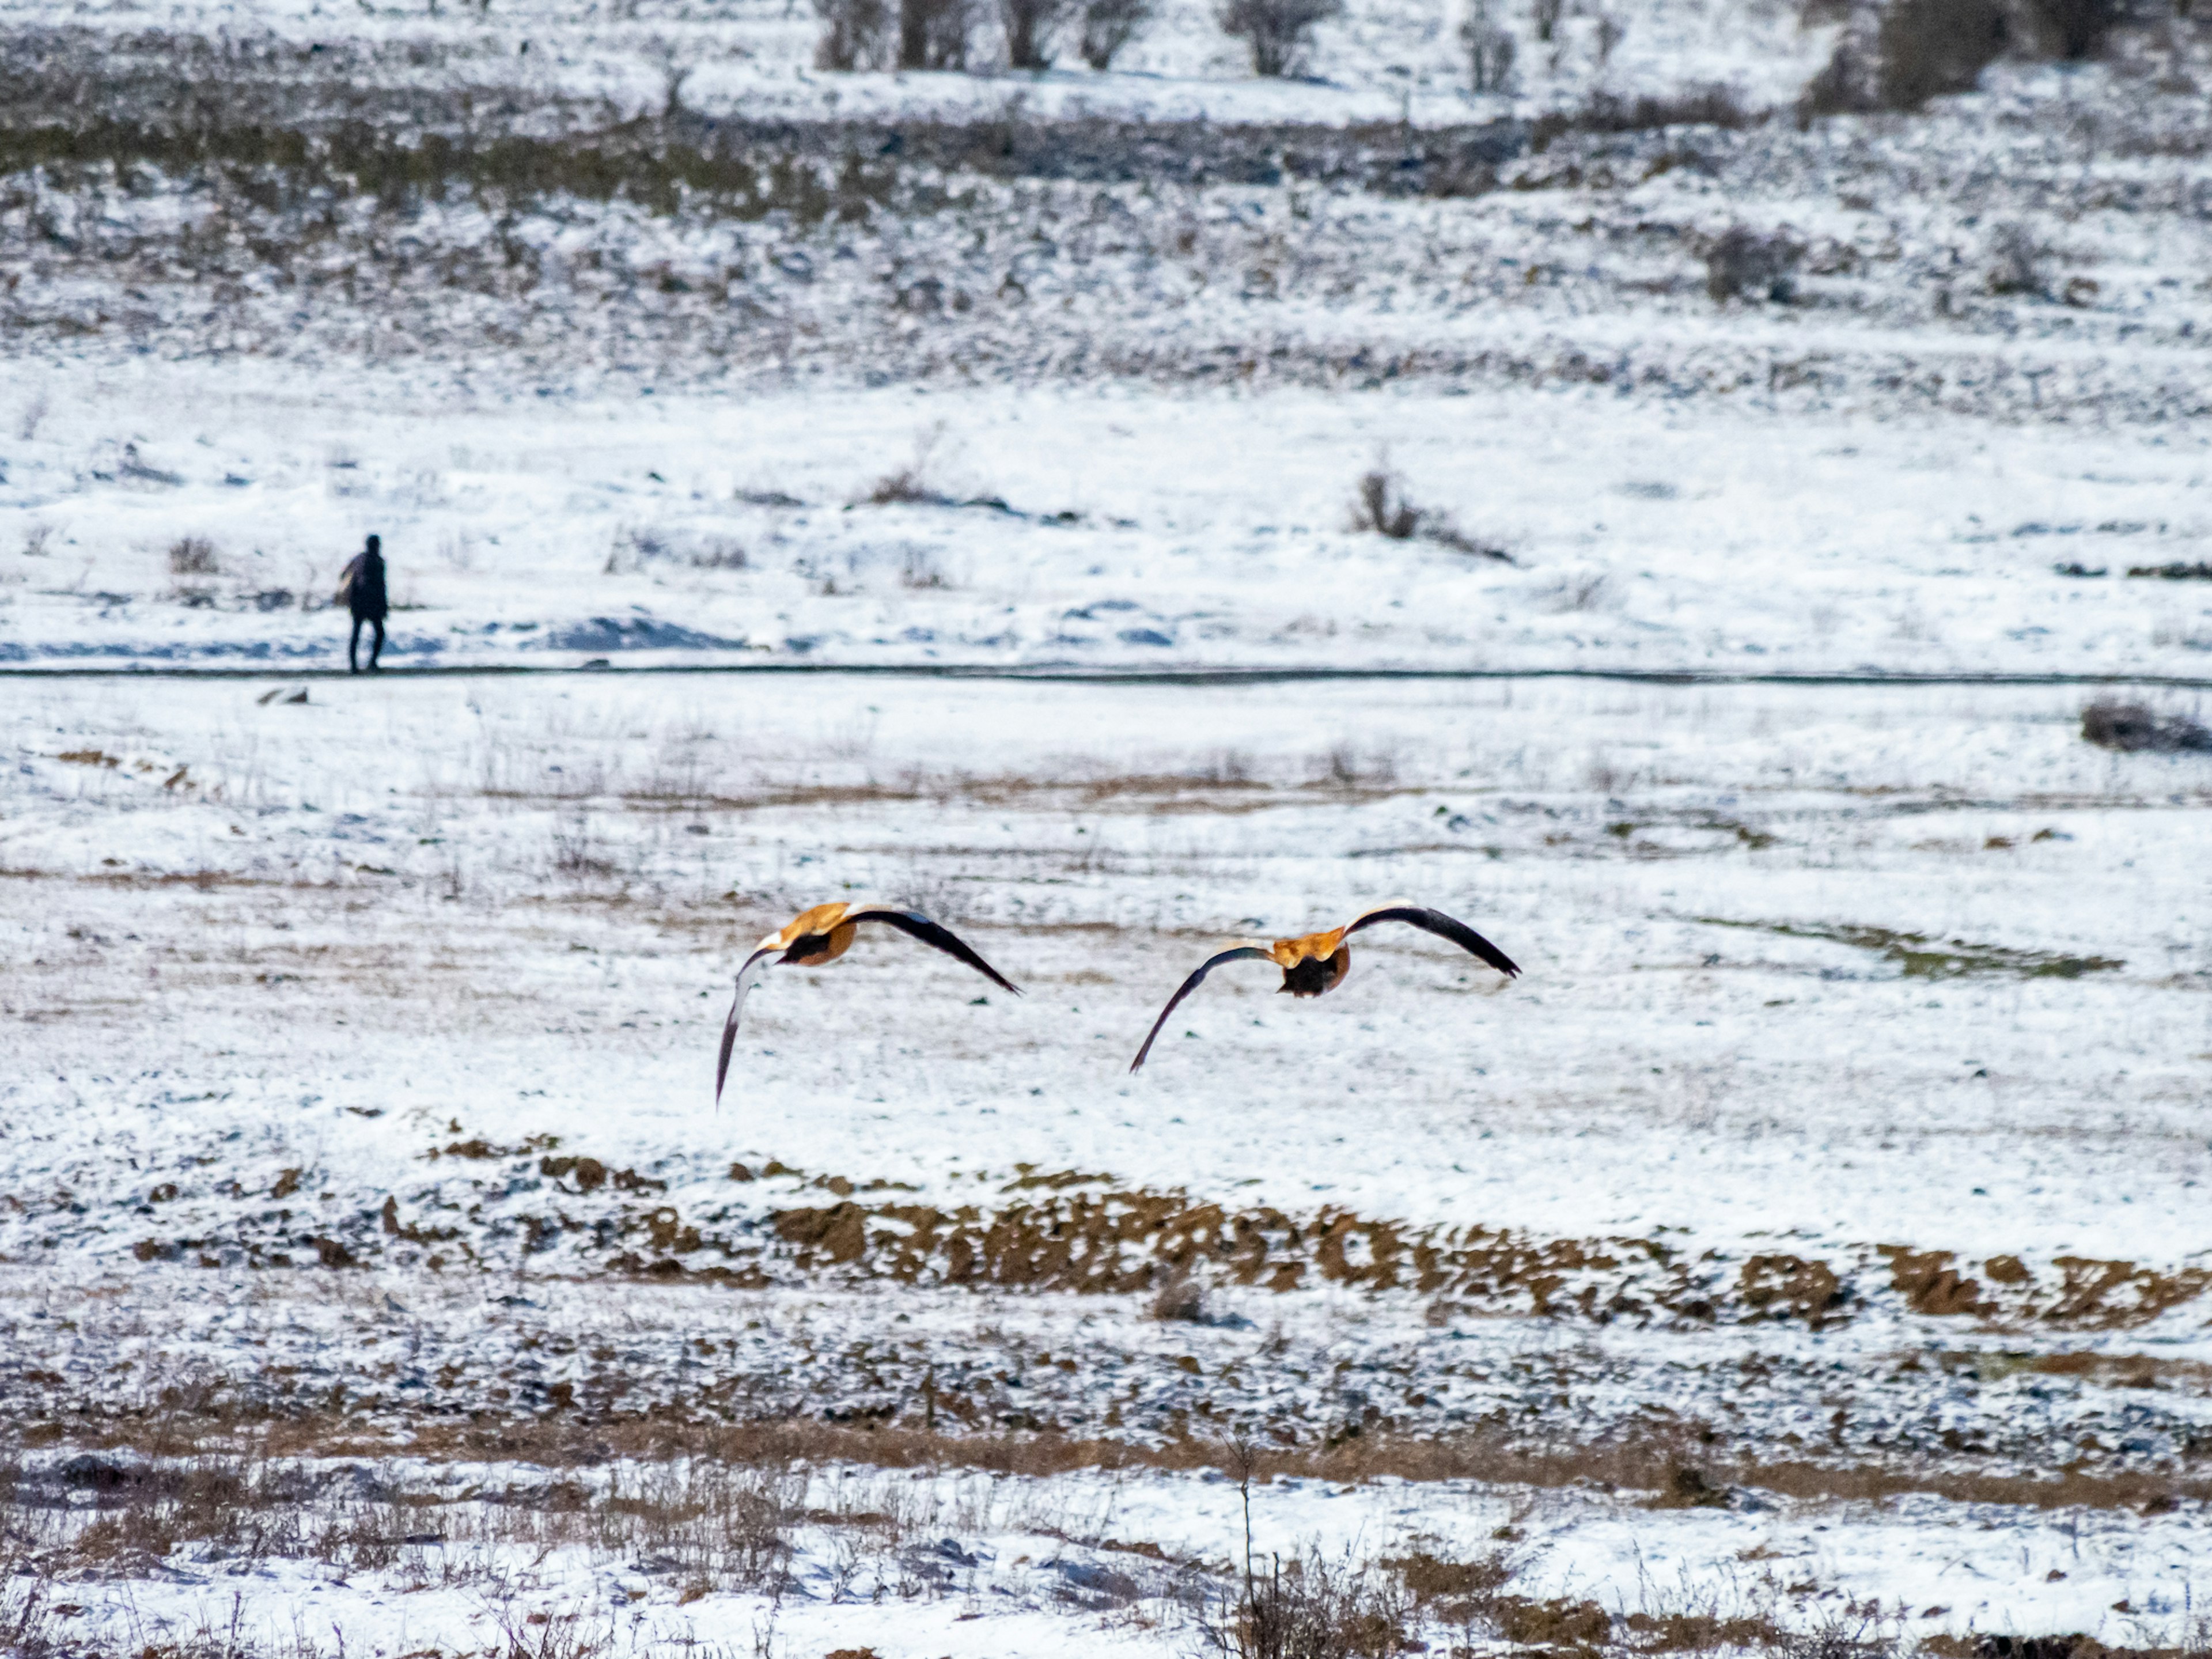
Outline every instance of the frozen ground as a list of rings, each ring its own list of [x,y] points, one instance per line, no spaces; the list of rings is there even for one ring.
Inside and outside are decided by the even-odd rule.
[[[2212,618],[2204,490],[2212,211],[2202,24],[2135,16],[2094,65],[2003,64],[1920,114],[1793,118],[1841,24],[1767,4],[1576,3],[1506,96],[1463,94],[1443,9],[1371,0],[1322,33],[1311,80],[1250,78],[1195,3],[1169,5],[1112,74],[817,75],[805,7],[800,6],[0,6],[0,1644],[31,1655],[981,1656],[1213,1652],[1252,1534],[1401,1651],[1966,1659],[1991,1631],[2200,1652],[2212,1455],[2210,759],[2090,748],[2073,676],[2205,719]],[[1401,895],[1466,915],[1528,969],[1510,985],[1424,936],[1362,935],[1347,985],[1318,1004],[1224,969],[1125,1071],[1167,992],[1222,935],[1305,932]],[[1025,988],[1018,1000],[892,938],[757,994],[720,1111],[711,1056],[741,951],[807,903],[871,893],[930,909]],[[1113,683],[827,673],[337,677],[336,569],[372,531],[393,557],[392,667],[1078,669]],[[2018,676],[2042,685],[1632,684],[1584,678],[1144,684],[1129,670],[1674,670],[1724,676]],[[1796,250],[1789,281],[1739,280],[1743,240]],[[1351,527],[1370,469],[1411,535]]]
[[[2186,1613],[2211,1427],[2205,1232],[2204,762],[2091,750],[2066,690],[1373,684],[1112,688],[861,678],[319,682],[295,705],[250,682],[20,682],[1,840],[16,1065],[5,1094],[9,1417],[35,1443],[233,1436],[272,1413],[376,1450],[449,1423],[882,1425],[882,1431],[1104,1437],[1168,1464],[1108,1482],[1145,1542],[1220,1564],[1236,1540],[1177,1468],[1242,1431],[1309,1482],[1267,1524],[1381,1555],[1417,1531],[1462,1544],[1501,1503],[1540,1510],[1516,1595],[1592,1596],[1622,1614],[1686,1594],[1750,1595],[1742,1552],[1838,1535],[1769,1607],[1785,1624],[1872,1599],[1918,1631],[2085,1626],[2149,1643],[2109,1606]],[[1401,892],[1467,915],[1528,968],[1510,987],[1417,938],[1374,938],[1335,996],[1291,1008],[1227,969],[1182,1012],[1143,1075],[1122,1069],[1158,1001],[1219,933],[1301,930]],[[865,891],[916,900],[963,929],[1030,994],[1018,1001],[896,943],[867,942],[830,970],[775,975],[752,1001],[733,1098],[713,1110],[710,1056],[738,952],[805,903]],[[988,1630],[871,1623],[801,1575],[775,1626],[789,1651],[1041,1652],[1075,1639],[1021,1529],[979,1528],[958,1547],[1031,1573],[979,1591]],[[372,1579],[391,1619],[442,1644],[526,1599],[403,1594],[420,1565]],[[1189,1650],[1188,1596],[1153,1607],[1100,1650]],[[648,1573],[643,1613],[741,1635],[763,1591],[690,1613]],[[629,1570],[602,1549],[529,1581],[562,1607]],[[314,1573],[274,1567],[251,1584],[256,1617],[283,1624]],[[218,1577],[143,1595],[134,1617],[179,1617],[239,1586]],[[1635,1507],[1690,1467],[1728,1508]],[[1094,1504],[1089,1475],[1034,1477],[1035,1503]],[[2044,1588],[2045,1553],[2083,1547],[2098,1563]],[[1069,1536],[1130,1540],[1118,1513]]]
[[[394,664],[574,663],[629,653],[673,662],[1505,666],[2206,675],[2212,620],[2203,485],[2209,196],[2199,32],[2133,29],[2094,67],[1993,66],[1982,92],[1910,117],[1771,118],[1832,35],[1772,11],[1630,10],[1626,67],[1602,74],[1570,52],[1512,102],[1376,121],[1344,106],[1419,80],[1382,36],[1437,34],[1437,20],[1356,8],[1328,83],[1255,88],[1194,49],[1196,7],[1163,22],[1160,73],[1265,105],[1204,123],[1150,119],[1140,74],[1097,76],[1102,104],[975,115],[978,77],[826,77],[854,105],[805,114],[696,73],[693,106],[647,112],[584,84],[719,43],[746,76],[792,76],[808,22],[750,9],[623,18],[522,9],[489,18],[184,9],[9,35],[14,139],[0,195],[8,369],[0,430],[0,659],[27,665],[336,661],[327,598],[337,568],[372,529],[388,539],[398,590]],[[1787,294],[1714,294],[1730,228],[1784,238],[1803,253]],[[1629,118],[1599,97],[1696,91],[1734,52],[1766,66],[1741,100]],[[1380,463],[1425,516],[1405,541],[1349,529],[1357,479]],[[178,137],[162,112],[191,99],[205,131]]]
[[[1143,395],[1128,388],[821,392],[541,402],[433,397],[398,374],[301,386],[270,368],[143,365],[48,381],[36,438],[9,445],[1,520],[0,658],[27,666],[343,663],[345,613],[326,608],[337,569],[370,528],[384,536],[398,604],[386,660],[410,665],[794,662],[1180,666],[1609,667],[1754,672],[2150,673],[2212,680],[2212,582],[2128,578],[2129,568],[2202,561],[2208,549],[2200,430],[2034,428],[1765,411],[1710,402],[1679,408],[1593,391]],[[1349,529],[1358,477],[1382,456],[1413,499],[1510,553],[1513,562]],[[871,503],[878,480],[912,470],[939,501]],[[194,536],[211,544],[213,570],[176,574],[168,550]],[[182,424],[149,422],[151,408],[190,410]]]

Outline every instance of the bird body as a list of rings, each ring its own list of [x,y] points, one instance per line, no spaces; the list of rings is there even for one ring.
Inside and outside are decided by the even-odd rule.
[[[879,921],[957,958],[1014,995],[1020,991],[955,934],[920,913],[890,906],[832,902],[807,908],[779,930],[764,937],[742,965],[736,978],[735,995],[722,1035],[717,1066],[716,1101],[725,1086],[744,1001],[767,969],[778,966],[818,967],[834,961],[850,949],[860,924]]]
[[[1401,921],[1453,942],[1510,977],[1517,976],[1520,969],[1496,946],[1462,922],[1441,912],[1408,904],[1393,903],[1366,911],[1342,927],[1290,939],[1239,942],[1206,959],[1184,981],[1159,1015],[1129,1068],[1133,1073],[1142,1066],[1158,1033],[1174,1011],[1216,967],[1240,959],[1270,960],[1284,971],[1279,990],[1301,999],[1321,996],[1338,988],[1349,974],[1348,936],[1383,921]]]

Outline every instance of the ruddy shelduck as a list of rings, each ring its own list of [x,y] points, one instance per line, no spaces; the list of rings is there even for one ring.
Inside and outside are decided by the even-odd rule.
[[[1294,939],[1242,942],[1206,959],[1184,981],[1159,1015],[1129,1068],[1133,1073],[1142,1066],[1165,1021],[1213,969],[1239,959],[1268,959],[1283,969],[1283,981],[1278,991],[1300,998],[1319,997],[1340,986],[1349,971],[1348,936],[1383,921],[1402,921],[1457,945],[1510,978],[1517,975],[1521,969],[1495,945],[1464,924],[1438,911],[1401,902],[1370,909],[1344,926]]]
[[[726,1078],[744,1001],[761,975],[772,966],[821,967],[849,950],[860,924],[878,921],[957,958],[1014,995],[1021,992],[970,947],[947,929],[921,913],[884,905],[832,902],[812,907],[763,940],[741,967],[737,976],[735,995],[721,1037],[716,1077],[716,1099],[718,1103]]]

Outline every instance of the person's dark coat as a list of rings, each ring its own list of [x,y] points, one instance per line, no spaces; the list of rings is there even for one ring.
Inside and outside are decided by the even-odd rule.
[[[369,536],[365,550],[347,564],[341,578],[341,589],[354,620],[382,623],[389,614],[385,562],[381,556],[380,538]]]

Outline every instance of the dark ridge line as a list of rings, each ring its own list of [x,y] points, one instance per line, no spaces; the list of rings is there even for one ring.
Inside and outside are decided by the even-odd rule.
[[[1577,679],[1674,686],[1992,687],[2142,687],[2212,691],[2212,678],[2134,673],[1885,672],[1875,671],[1799,672],[1570,667],[1516,669],[1255,667],[1146,669],[1087,668],[1072,665],[734,663],[617,665],[504,665],[393,666],[380,670],[380,679],[507,678],[568,676],[823,676],[1118,685],[1226,685],[1371,681],[1490,682]],[[272,667],[181,667],[132,665],[100,668],[0,666],[0,679],[40,680],[117,679],[302,682],[365,678],[331,666],[282,670]]]

